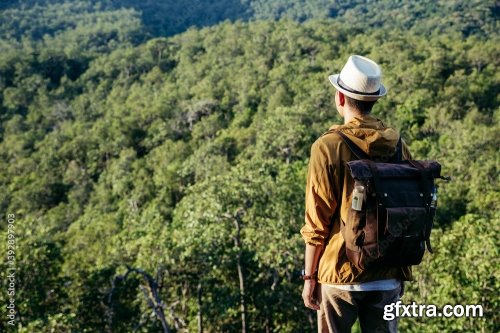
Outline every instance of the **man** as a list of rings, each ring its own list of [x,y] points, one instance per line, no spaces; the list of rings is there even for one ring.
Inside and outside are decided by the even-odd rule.
[[[370,156],[376,158],[389,157],[395,153],[399,135],[395,130],[386,126],[370,114],[372,108],[376,101],[386,94],[386,88],[380,83],[381,69],[375,62],[365,57],[354,55],[348,59],[340,74],[330,75],[329,80],[336,89],[335,100],[337,110],[344,119],[344,125],[335,125],[312,145],[307,178],[305,224],[300,232],[306,243],[303,298],[305,306],[318,311],[318,332],[349,332],[358,317],[362,332],[397,332],[397,319],[388,322],[383,319],[384,305],[396,302],[402,293],[402,281],[411,279],[411,267],[377,267],[361,271],[351,264],[345,254],[345,243],[340,231],[340,225],[346,221],[348,208],[343,204],[352,191],[352,182],[348,182],[345,163],[356,158],[336,131],[340,131]],[[403,159],[410,159],[407,147],[403,144]]]

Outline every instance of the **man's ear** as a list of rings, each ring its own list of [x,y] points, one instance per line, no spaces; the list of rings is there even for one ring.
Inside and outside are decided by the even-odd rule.
[[[342,92],[338,91],[339,97],[339,103],[343,108],[345,104],[345,96]]]

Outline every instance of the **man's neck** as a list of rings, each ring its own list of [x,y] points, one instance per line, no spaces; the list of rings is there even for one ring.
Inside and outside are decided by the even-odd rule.
[[[363,117],[363,114],[356,110],[349,108],[345,108],[344,111],[344,124],[346,124],[352,121],[356,117]]]

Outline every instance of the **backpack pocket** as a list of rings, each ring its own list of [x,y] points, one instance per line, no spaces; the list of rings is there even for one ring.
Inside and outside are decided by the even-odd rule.
[[[429,218],[428,209],[421,207],[398,207],[396,208],[386,208],[386,214],[385,229],[378,242],[379,250],[384,259],[384,264],[392,266],[417,265],[421,262],[425,249],[425,245],[426,225]]]
[[[360,181],[356,180],[354,184],[354,189],[349,202],[347,221],[341,230],[343,236],[346,243],[346,254],[350,262],[360,270],[364,270],[368,266],[379,258],[380,254],[378,250],[377,239],[378,241],[378,231],[376,200],[375,196],[369,195],[370,185],[368,182]],[[355,196],[356,189],[363,188],[363,194],[357,197],[361,199],[361,205],[358,203],[353,203]],[[358,189],[358,195],[362,191]]]

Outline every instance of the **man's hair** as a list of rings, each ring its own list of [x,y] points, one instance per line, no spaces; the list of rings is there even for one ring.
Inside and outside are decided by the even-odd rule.
[[[376,102],[376,100],[374,101],[363,101],[354,99],[345,95],[344,94],[346,102],[349,106],[363,114],[367,114],[371,112],[373,106]]]

